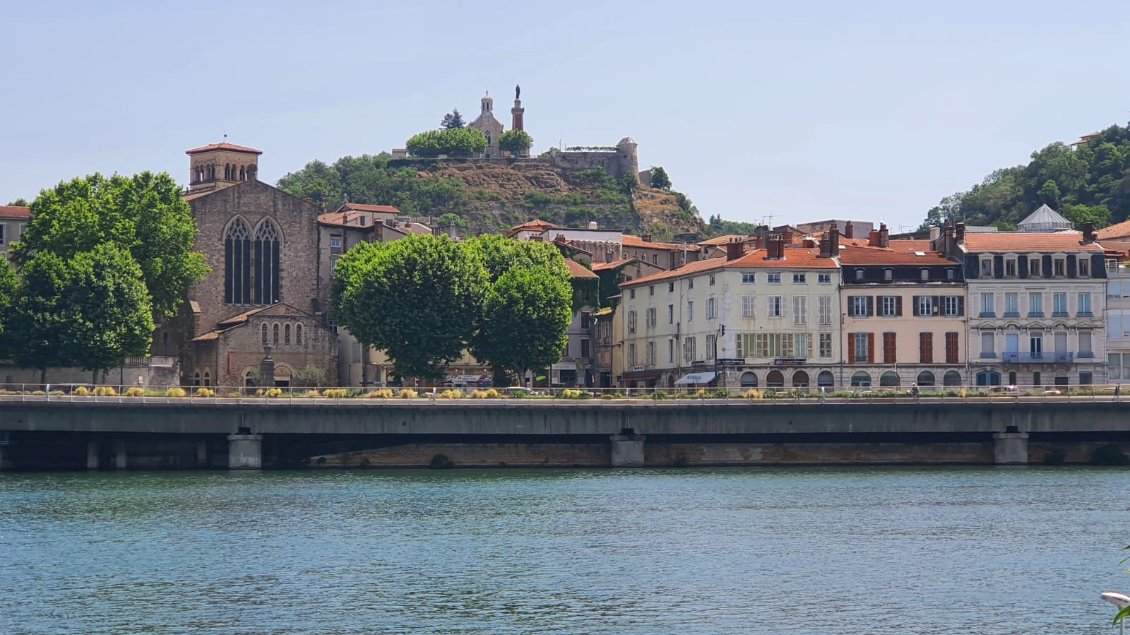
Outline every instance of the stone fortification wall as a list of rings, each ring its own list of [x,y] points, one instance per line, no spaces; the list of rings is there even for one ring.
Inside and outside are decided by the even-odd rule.
[[[620,178],[626,175],[638,176],[638,161],[634,147],[630,149],[601,151],[561,151],[557,149],[552,149],[539,157],[555,168],[563,170],[578,170],[598,168],[602,168],[615,178]]]

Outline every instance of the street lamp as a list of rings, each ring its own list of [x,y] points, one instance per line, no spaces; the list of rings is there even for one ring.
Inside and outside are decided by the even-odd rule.
[[[1118,607],[1120,611],[1130,605],[1130,596],[1114,592],[1105,592],[1100,595],[1101,599]],[[1125,622],[1124,620],[1119,622],[1120,628],[1120,635],[1124,635]]]
[[[726,329],[725,325],[721,324],[717,330],[713,345],[713,356],[715,380],[723,390],[726,388],[724,378],[720,383],[719,380],[718,369],[719,365],[718,354],[718,342],[721,337],[725,335]]]

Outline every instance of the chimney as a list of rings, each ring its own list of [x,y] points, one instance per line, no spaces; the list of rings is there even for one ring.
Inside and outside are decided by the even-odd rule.
[[[964,244],[966,226],[963,221],[958,221],[955,226],[955,242],[958,244]]]
[[[742,241],[738,240],[727,242],[726,247],[726,260],[729,261],[735,260],[741,257],[744,253],[744,245]]]
[[[783,258],[784,243],[782,239],[779,235],[770,237],[768,242],[767,249],[766,259],[771,260],[779,260]]]
[[[827,233],[829,244],[829,257],[838,257],[839,253],[839,233],[837,225],[833,223]]]
[[[889,248],[889,230],[885,223],[881,223],[879,231],[879,247],[884,248]]]
[[[1093,223],[1089,221],[1083,223],[1082,226],[1083,237],[1082,244],[1086,245],[1094,242],[1095,237]]]
[[[869,232],[868,241],[868,245],[872,247],[880,247],[880,234],[879,230],[873,229]]]
[[[941,228],[937,226],[932,226],[930,229],[929,240],[930,238],[931,243],[937,241],[941,234]]]
[[[819,249],[820,247],[819,257],[824,258],[830,257],[831,253],[830,247],[831,243],[831,237],[829,233],[827,233],[819,240]]]
[[[803,240],[803,244],[805,248],[809,248],[809,249],[817,247],[817,242],[815,238],[811,236],[806,236]]]
[[[652,236],[651,232],[646,232],[641,237],[644,242],[652,242]]]
[[[791,228],[785,228],[781,235],[781,239],[784,244],[792,244],[793,240],[793,234]]]
[[[850,220],[845,223],[845,229],[843,235],[847,238],[853,238],[853,231],[854,229],[853,224]]]

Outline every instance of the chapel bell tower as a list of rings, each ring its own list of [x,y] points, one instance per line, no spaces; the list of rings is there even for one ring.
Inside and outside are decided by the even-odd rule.
[[[219,189],[245,181],[256,180],[258,156],[263,152],[252,148],[231,144],[226,142],[218,143],[192,149],[185,151],[190,158],[190,167],[189,192],[200,192]]]

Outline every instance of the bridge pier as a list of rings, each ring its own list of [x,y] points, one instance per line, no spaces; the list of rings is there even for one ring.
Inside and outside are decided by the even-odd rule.
[[[98,470],[100,467],[100,452],[99,443],[96,439],[87,440],[87,451],[86,468],[89,470]]]
[[[113,444],[114,464],[115,469],[120,470],[127,469],[127,463],[126,440],[115,440]]]
[[[229,444],[229,458],[228,465],[229,469],[244,469],[257,470],[262,468],[262,435],[254,434],[232,434],[227,436]]]
[[[644,447],[645,435],[627,434],[616,434],[610,436],[611,450],[611,467],[639,467],[644,465]]]
[[[1028,432],[1003,432],[993,434],[994,444],[994,463],[998,465],[1026,465],[1028,461]]]
[[[207,441],[203,440],[196,441],[196,466],[202,468],[208,467]]]

